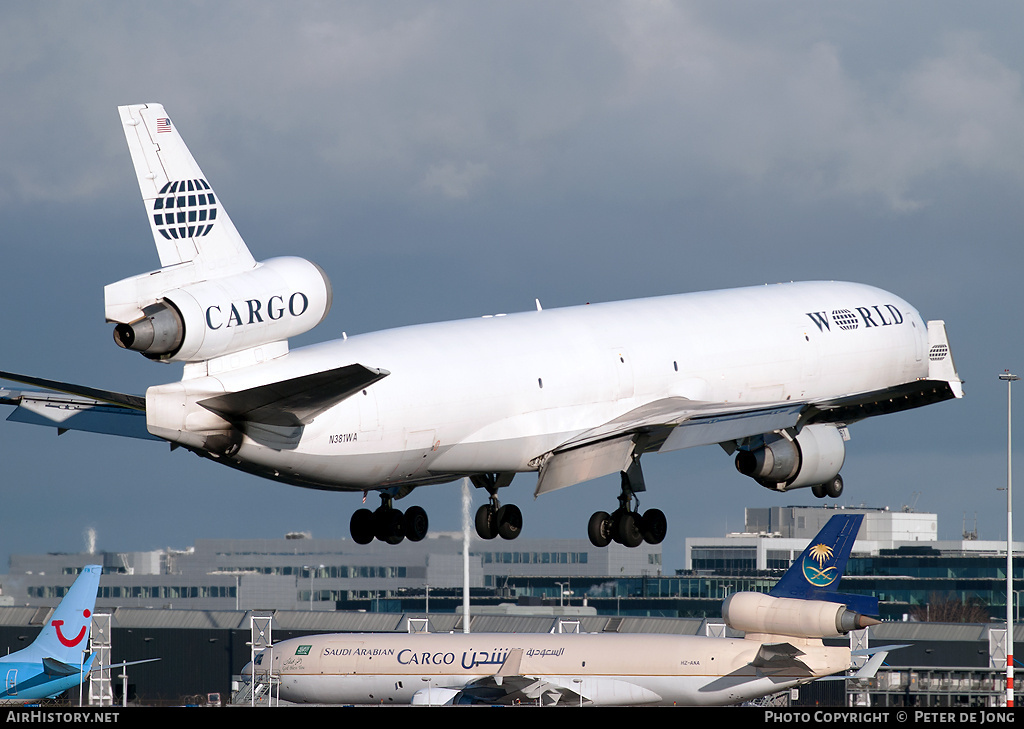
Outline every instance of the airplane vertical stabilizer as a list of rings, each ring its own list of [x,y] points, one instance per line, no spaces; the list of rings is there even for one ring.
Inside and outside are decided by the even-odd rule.
[[[830,599],[823,593],[835,593],[842,575],[863,519],[861,514],[833,516],[812,540],[770,592],[770,596],[803,599]]]
[[[119,106],[120,115],[162,267],[191,262],[200,271],[220,276],[253,268],[255,261],[225,211],[217,194],[213,190],[161,104]]]
[[[78,666],[88,645],[88,638],[102,569],[100,565],[90,565],[83,568],[82,572],[70,588],[37,638],[31,645],[8,658],[16,656],[19,661],[51,659],[70,665]]]

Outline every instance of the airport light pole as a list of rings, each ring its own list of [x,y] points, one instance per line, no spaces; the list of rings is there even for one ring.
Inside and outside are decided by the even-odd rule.
[[[998,378],[1007,382],[1007,483],[1006,487],[1007,497],[1007,564],[1006,573],[1007,613],[1006,622],[1007,626],[1006,637],[1006,707],[1014,707],[1014,691],[1013,634],[1014,626],[1013,617],[1014,594],[1013,590],[1012,531],[1012,420],[1011,395],[1012,383],[1021,377],[1012,374],[1007,369]]]

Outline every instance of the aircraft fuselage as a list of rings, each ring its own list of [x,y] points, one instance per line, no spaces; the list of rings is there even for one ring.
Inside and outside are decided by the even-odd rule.
[[[345,703],[410,704],[415,693],[429,690],[458,689],[497,673],[514,648],[523,651],[517,674],[584,695],[587,705],[727,705],[774,693],[850,667],[850,650],[846,647],[824,647],[819,639],[799,641],[802,658],[812,669],[758,670],[751,665],[763,643],[757,640],[668,635],[584,634],[330,634],[286,640],[265,651],[263,661],[272,661],[274,673],[280,677],[280,699],[291,702],[333,704]]]
[[[356,362],[388,369],[390,375],[325,412],[308,425],[296,428],[247,424],[239,450],[226,463],[298,485],[343,490],[359,490],[451,480],[465,474],[537,470],[535,459],[573,437],[653,400],[674,397],[707,402],[745,404],[807,400],[882,389],[928,376],[927,327],[916,310],[900,297],[869,285],[835,282],[807,282],[677,295],[412,326],[360,335],[300,349],[262,364],[150,388],[146,396],[149,432],[173,442],[196,446],[224,423],[195,402],[200,399]]]

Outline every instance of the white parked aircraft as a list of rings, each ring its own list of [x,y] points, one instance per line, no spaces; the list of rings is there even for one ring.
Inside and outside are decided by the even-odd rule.
[[[835,592],[864,516],[838,514],[831,519],[769,594],[742,592],[731,594],[723,606],[723,618],[730,627],[747,633],[744,638],[714,638],[698,636],[622,634],[323,634],[289,639],[264,650],[255,660],[256,681],[278,680],[280,699],[297,703],[473,704],[662,705],[721,705],[738,703],[784,690],[851,668],[851,648],[823,645],[822,637],[836,637],[880,622],[857,611],[878,614],[877,599]],[[873,676],[889,648],[879,648],[857,676]],[[252,675],[254,665],[248,664],[242,674]]]
[[[518,472],[538,472],[537,495],[616,472],[623,474],[618,509],[592,515],[588,530],[593,544],[660,542],[668,525],[658,509],[638,512],[636,494],[646,490],[639,463],[643,454],[717,443],[736,458],[737,469],[774,491],[811,487],[817,496],[839,496],[849,423],[962,396],[942,321],[925,322],[912,306],[892,293],[865,285],[835,282],[796,283],[589,305],[407,327],[356,336],[290,351],[287,339],[317,326],[331,308],[332,290],[325,271],[302,258],[282,257],[256,263],[162,105],[119,107],[162,268],[105,286],[105,310],[118,344],[159,362],[184,362],[183,380],[149,388],[144,398],[9,373],[0,376],[64,394],[0,390],[0,401],[18,406],[10,420],[164,440],[240,470],[296,486],[345,491],[380,491],[381,508],[356,510],[350,528],[355,541],[423,539],[428,527],[423,508],[395,509],[392,501],[423,485],[468,477],[491,496],[475,517],[480,536],[514,538],[522,527],[521,511],[496,497]]]

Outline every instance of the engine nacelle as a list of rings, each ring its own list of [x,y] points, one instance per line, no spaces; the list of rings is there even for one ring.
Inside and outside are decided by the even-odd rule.
[[[879,622],[875,619],[861,615],[842,604],[823,601],[773,597],[767,594],[748,592],[738,592],[731,595],[724,601],[722,611],[723,619],[731,628],[748,633],[770,634],[806,638],[837,637]]]
[[[197,282],[185,280],[171,268],[131,278],[105,287],[107,319],[115,322],[114,339],[119,346],[138,351],[148,358],[164,361],[198,362],[287,339],[310,330],[323,320],[332,305],[332,289],[326,274],[315,264],[300,258],[283,257],[268,260],[247,271]]]
[[[845,459],[845,445],[839,429],[831,425],[813,425],[805,427],[793,440],[778,434],[766,435],[764,445],[757,449],[738,451],[735,462],[737,471],[754,479],[763,486],[783,491],[796,488],[815,486],[829,482],[839,474]]]

